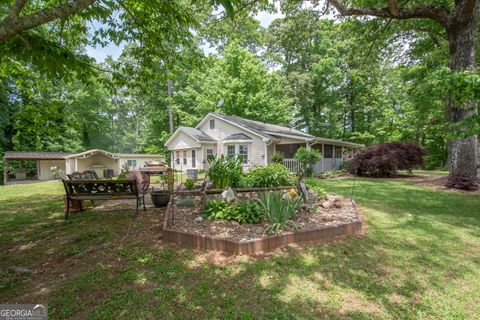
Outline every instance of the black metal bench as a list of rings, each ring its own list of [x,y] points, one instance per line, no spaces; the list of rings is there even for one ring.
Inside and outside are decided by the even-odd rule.
[[[70,205],[73,200],[105,200],[128,199],[137,199],[136,208],[136,215],[138,215],[139,206],[143,204],[144,211],[146,210],[145,203],[145,191],[139,191],[137,187],[136,180],[68,180],[62,179],[65,189],[67,197],[67,205],[65,215],[65,219],[68,219]],[[83,211],[83,207],[81,206],[81,210]]]
[[[95,170],[86,170],[82,172],[76,171],[70,174],[67,174],[67,177],[71,180],[98,180],[99,178]]]

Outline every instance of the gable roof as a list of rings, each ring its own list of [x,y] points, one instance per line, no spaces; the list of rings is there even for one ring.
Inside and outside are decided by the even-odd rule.
[[[174,138],[176,136],[181,132],[185,133],[187,135],[193,139],[197,142],[216,142],[218,141],[204,132],[196,128],[183,126],[179,126],[175,131],[165,143],[165,145],[168,145]]]
[[[252,138],[245,134],[241,133],[235,133],[237,134],[233,134],[229,136],[228,136],[222,140],[252,140]]]

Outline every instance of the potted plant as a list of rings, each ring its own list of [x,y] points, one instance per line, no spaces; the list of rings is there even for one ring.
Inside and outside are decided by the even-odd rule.
[[[168,203],[170,198],[170,194],[168,190],[165,190],[159,189],[157,190],[152,190],[150,194],[151,194],[151,199],[155,207],[160,208],[158,207],[163,207],[167,206]]]

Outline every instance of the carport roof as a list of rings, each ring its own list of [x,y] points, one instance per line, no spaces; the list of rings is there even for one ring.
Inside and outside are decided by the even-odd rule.
[[[10,160],[63,160],[72,154],[71,153],[61,152],[39,152],[19,151],[6,151],[3,159]]]

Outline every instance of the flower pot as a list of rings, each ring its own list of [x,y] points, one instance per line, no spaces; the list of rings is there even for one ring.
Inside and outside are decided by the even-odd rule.
[[[168,203],[170,198],[170,194],[169,194],[168,190],[155,190],[155,191],[150,192],[152,201],[155,207],[163,207],[167,206]]]

